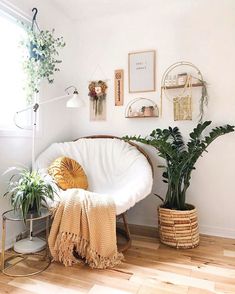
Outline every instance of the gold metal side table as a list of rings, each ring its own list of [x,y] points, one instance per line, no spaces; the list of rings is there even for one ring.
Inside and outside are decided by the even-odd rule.
[[[2,214],[2,242],[1,265],[1,270],[5,275],[17,277],[30,276],[37,274],[43,271],[49,267],[51,260],[48,246],[49,226],[49,221],[51,216],[51,212],[46,208],[42,208],[39,214],[28,214],[26,218],[26,223],[29,222],[30,226],[30,234],[28,242],[33,242],[32,225],[34,221],[41,220],[45,220],[46,231],[45,236],[45,248],[39,252],[29,253],[17,253],[13,249],[9,257],[5,258],[6,253],[5,251],[6,231],[6,227],[7,221],[23,221],[22,215],[20,211],[11,210],[7,211]]]

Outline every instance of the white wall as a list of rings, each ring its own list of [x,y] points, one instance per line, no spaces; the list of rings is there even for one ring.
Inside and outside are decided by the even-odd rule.
[[[64,89],[68,86],[75,83],[72,70],[73,66],[73,61],[71,57],[74,53],[74,48],[73,39],[70,33],[71,26],[71,22],[65,18],[62,14],[50,5],[49,1],[37,1],[27,0],[21,1],[13,0],[10,2],[31,17],[31,9],[36,6],[39,10],[37,18],[40,27],[50,29],[55,28],[57,36],[64,36],[67,45],[63,50],[62,48],[60,57],[63,61],[61,68],[61,72],[56,75],[54,85],[49,86],[45,83],[42,88],[42,91],[40,95],[41,99],[46,99],[57,96],[65,95]],[[69,140],[71,137],[71,122],[70,118],[71,114],[71,110],[65,108],[66,101],[59,101],[58,103],[48,104],[40,110],[42,118],[40,132],[36,141],[36,152],[38,153],[52,142],[58,141]],[[31,137],[0,137],[0,174],[2,174],[8,167],[15,166],[20,163],[27,165],[31,165]],[[7,242],[9,245],[21,227],[14,224],[9,224],[7,238]],[[6,198],[0,198],[0,216],[6,209],[10,209],[9,200]],[[0,194],[5,193],[8,176],[0,176]]]
[[[82,114],[75,115],[73,119],[73,137],[96,134],[111,134],[121,136],[127,134],[138,134],[147,135],[154,128],[178,125],[185,135],[196,125],[197,108],[194,108],[194,121],[173,122],[172,105],[168,100],[164,99],[162,119],[124,119],[125,106],[131,99],[139,96],[152,98],[159,104],[161,76],[166,68],[174,62],[182,60],[190,61],[199,67],[209,85],[208,89],[210,97],[209,106],[205,119],[213,120],[213,125],[229,123],[235,124],[235,104],[234,93],[235,77],[234,73],[235,65],[234,53],[235,49],[235,1],[231,0],[222,1],[218,0],[152,0],[143,2],[143,9],[135,10],[131,13],[119,13],[101,18],[96,18],[93,14],[85,21],[77,22],[77,53],[74,61],[77,66],[78,85],[80,86],[80,94],[87,102],[87,106]],[[235,204],[234,191],[235,137],[233,133],[219,139],[209,149],[209,153],[199,160],[192,178],[191,186],[188,192],[188,202],[195,204],[198,208],[200,225],[200,232],[205,233],[226,236],[235,237],[235,223],[234,210]],[[156,49],[157,55],[157,91],[153,93],[136,95],[128,93],[128,53],[132,51],[145,50],[147,49]],[[92,77],[99,79],[109,78],[107,102],[108,108],[107,120],[103,122],[89,122],[88,93],[87,86],[93,72],[99,63],[104,73],[99,71]],[[129,222],[137,224],[155,226],[157,222],[156,209],[159,201],[152,195],[134,207],[128,214]],[[124,68],[125,72],[125,105],[121,107],[114,107],[114,100],[113,79],[114,69]],[[155,167],[155,183],[153,191],[164,195],[166,188],[161,179],[161,171]],[[148,149],[156,167],[160,161],[153,150],[149,147]],[[195,90],[194,99],[199,99],[199,92]]]
[[[37,140],[37,152],[41,152],[50,142],[67,140],[85,135],[100,134],[111,134],[121,136],[127,134],[138,134],[147,135],[152,129],[177,124],[186,136],[196,123],[196,109],[193,122],[173,122],[172,104],[164,99],[163,112],[163,117],[158,119],[124,119],[124,112],[126,104],[133,98],[141,96],[152,98],[159,104],[160,88],[160,79],[166,67],[179,60],[187,60],[192,62],[200,68],[209,84],[209,92],[210,96],[209,107],[205,118],[213,120],[213,125],[228,123],[235,124],[234,74],[235,62],[234,54],[235,50],[234,34],[235,30],[235,1],[231,0],[152,0],[142,1],[144,5],[138,5],[130,12],[108,15],[103,18],[98,18],[94,15],[87,15],[87,20],[74,23],[70,21],[48,1],[16,0],[10,1],[30,15],[33,6],[39,7],[38,21],[41,27],[55,28],[58,35],[63,35],[67,44],[66,48],[62,50],[61,58],[63,59],[62,70],[57,76],[54,86],[43,88],[42,97],[53,97],[62,94],[65,87],[72,84],[79,85],[80,95],[87,101],[87,107],[83,110],[66,110],[63,101],[42,110],[43,120],[42,133]],[[188,201],[196,205],[199,211],[200,225],[201,232],[226,236],[235,237],[235,223],[234,212],[235,202],[233,189],[235,154],[234,156],[235,138],[234,133],[221,138],[209,148],[209,153],[199,160],[192,178],[191,186],[188,192]],[[153,93],[136,95],[128,93],[127,68],[127,57],[129,52],[156,48],[157,54],[157,91]],[[88,93],[87,86],[94,70],[99,63],[105,75],[98,70],[92,78],[109,79],[107,101],[108,107],[107,122],[89,122]],[[27,138],[0,137],[1,150],[0,155],[0,174],[8,167],[20,162],[30,164],[31,141]],[[128,214],[129,222],[137,224],[154,226],[157,224],[156,209],[159,202],[155,196],[151,195],[133,208]],[[113,82],[114,69],[123,68],[125,72],[125,105],[121,107],[114,107]],[[155,181],[153,192],[164,195],[166,188],[161,179],[161,171],[156,167],[160,160],[150,147],[145,147],[150,154],[155,166]],[[0,199],[1,203],[0,214],[9,206],[7,200]],[[6,185],[5,178],[0,177],[0,192],[4,193]],[[10,237],[14,236],[18,231],[10,229]],[[199,94],[196,90],[194,97],[198,98]]]

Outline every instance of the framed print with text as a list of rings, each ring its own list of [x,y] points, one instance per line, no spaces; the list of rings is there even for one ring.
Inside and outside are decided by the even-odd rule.
[[[129,86],[129,93],[148,92],[155,91],[155,78],[156,80],[155,73],[156,54],[155,50],[151,50],[149,51],[145,51],[129,53],[128,58],[128,64]]]

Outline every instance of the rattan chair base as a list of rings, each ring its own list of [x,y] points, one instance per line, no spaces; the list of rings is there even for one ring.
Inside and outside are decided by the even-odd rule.
[[[118,227],[116,228],[117,234],[117,235],[121,235],[124,238],[125,242],[121,244],[118,244],[118,251],[120,252],[124,252],[128,250],[131,246],[132,241],[130,232],[126,218],[125,212],[118,216],[123,219],[123,228]]]

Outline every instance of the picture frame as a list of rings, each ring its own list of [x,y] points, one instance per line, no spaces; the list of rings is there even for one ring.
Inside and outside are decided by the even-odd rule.
[[[128,73],[129,89],[129,93],[152,92],[156,90],[156,69],[155,65],[156,63],[156,51],[154,50],[147,50],[149,51],[144,51],[132,52],[128,54]]]

